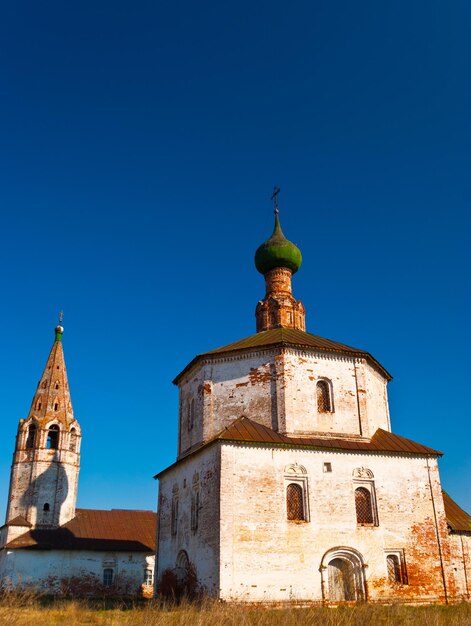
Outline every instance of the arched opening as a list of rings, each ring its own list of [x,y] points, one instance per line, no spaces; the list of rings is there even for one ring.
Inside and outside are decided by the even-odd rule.
[[[355,489],[355,503],[357,522],[359,524],[374,524],[373,510],[370,491],[364,487],[359,487]]]
[[[330,561],[328,565],[329,595],[331,600],[346,601],[355,601],[356,599],[354,569],[352,563],[346,559],[336,558]]]
[[[34,448],[36,440],[36,435],[37,429],[35,424],[31,424],[28,429],[28,432],[26,442],[26,449],[30,449]]]
[[[332,411],[332,407],[331,392],[329,383],[325,380],[319,380],[316,385],[316,389],[317,403],[318,412],[323,413]]]
[[[43,507],[43,511],[45,512],[49,512],[50,510],[50,505],[49,503],[45,503]]]
[[[188,555],[185,550],[181,550],[177,555],[176,564],[176,574],[178,581],[181,585],[185,585],[187,581],[188,577],[189,567],[190,563],[189,560]]]
[[[72,428],[70,432],[69,447],[69,451],[74,452],[76,452],[77,444],[77,436],[76,429]]]
[[[301,485],[294,483],[288,483],[286,490],[287,520],[305,520],[304,514],[303,491]]]
[[[55,425],[53,425],[49,428],[48,432],[46,444],[46,448],[49,449],[57,449],[59,444],[59,426]]]
[[[402,583],[403,580],[399,558],[396,554],[391,554],[387,556],[387,565],[388,579],[390,583]]]
[[[361,554],[352,548],[345,547],[341,547],[330,550],[324,555],[321,565],[321,573],[326,571],[327,579],[327,586],[324,578],[323,582],[324,597],[330,601],[360,601],[366,599],[364,576],[364,564]]]

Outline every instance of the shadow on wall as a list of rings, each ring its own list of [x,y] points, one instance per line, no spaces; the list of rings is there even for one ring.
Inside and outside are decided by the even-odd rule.
[[[59,456],[58,451],[56,451],[45,472],[37,476],[31,483],[21,499],[21,506],[23,510],[36,509],[36,525],[41,526],[58,526],[62,507],[67,498],[69,489],[69,483],[66,471],[63,466],[59,461]],[[31,520],[31,515],[27,517]]]

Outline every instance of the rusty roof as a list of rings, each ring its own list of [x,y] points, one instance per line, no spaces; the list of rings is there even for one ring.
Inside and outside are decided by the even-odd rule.
[[[295,447],[324,448],[354,451],[395,452],[409,454],[422,454],[434,456],[441,455],[442,453],[426,446],[379,428],[374,434],[372,438],[352,437],[337,437],[317,435],[312,437],[294,437],[283,435],[245,417],[241,417],[235,421],[217,436],[218,440],[288,445]]]
[[[443,490],[443,496],[445,511],[447,522],[452,531],[460,531],[471,532],[471,516],[465,511]]]
[[[442,456],[441,452],[414,441],[379,428],[370,439],[358,436],[332,436],[319,433],[309,437],[293,437],[281,434],[246,417],[240,417],[213,438],[197,447],[189,450],[185,453],[174,463],[154,476],[154,478],[158,478],[171,468],[175,466],[182,460],[187,458],[218,441],[247,443],[299,448],[340,450],[354,452],[368,452],[406,454],[413,455]]]
[[[173,381],[176,385],[180,379],[195,363],[202,359],[209,359],[240,351],[276,347],[293,347],[331,353],[346,354],[366,359],[382,373],[390,381],[392,377],[371,354],[365,351],[355,348],[293,328],[278,328],[256,333],[248,337],[208,352],[196,356]]]
[[[6,522],[5,526],[13,526],[28,527],[32,527],[32,524],[26,520],[23,516],[19,515],[14,518],[8,522]]]
[[[56,549],[69,550],[132,551],[155,552],[156,542],[157,514],[151,511],[127,510],[102,510],[76,509],[76,517],[57,529],[32,529],[8,543],[5,548],[12,549],[17,549],[21,548],[43,550]]]

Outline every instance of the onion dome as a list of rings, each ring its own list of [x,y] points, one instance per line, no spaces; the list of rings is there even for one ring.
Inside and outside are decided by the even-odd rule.
[[[302,256],[299,248],[285,237],[281,228],[278,215],[278,210],[275,208],[275,226],[271,237],[258,248],[255,254],[255,262],[256,268],[262,275],[273,269],[282,267],[290,269],[294,273],[298,271],[302,262]]]

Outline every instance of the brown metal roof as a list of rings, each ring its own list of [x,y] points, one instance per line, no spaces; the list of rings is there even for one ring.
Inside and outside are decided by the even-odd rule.
[[[382,429],[378,429],[371,439],[357,437],[334,437],[326,436],[304,437],[291,437],[278,433],[267,427],[253,421],[245,417],[241,417],[235,421],[217,436],[217,439],[227,441],[235,441],[306,447],[313,448],[324,448],[357,451],[392,452],[411,454],[422,454],[434,456],[443,454],[433,449]]]
[[[220,433],[210,440],[196,448],[186,451],[177,461],[154,476],[156,479],[183,460],[197,453],[208,446],[220,441],[229,441],[245,443],[257,443],[276,446],[318,449],[344,450],[355,452],[378,452],[425,455],[434,457],[441,456],[441,452],[406,438],[378,428],[372,438],[365,438],[352,436],[336,437],[318,434],[312,437],[292,437],[281,434],[246,417],[240,417]]]
[[[14,526],[27,527],[31,527],[32,525],[31,523],[26,520],[23,516],[19,515],[14,518],[5,524],[5,526]]]
[[[155,552],[156,540],[157,514],[151,511],[127,510],[99,510],[77,509],[75,517],[58,529],[33,529],[18,537],[5,546],[9,549],[17,549],[21,548],[46,550],[51,549],[74,550],[125,551],[134,551]]]
[[[460,531],[471,532],[471,516],[465,511],[443,490],[443,497],[446,517],[448,524],[452,530],[458,532]]]
[[[361,350],[293,328],[278,328],[260,332],[222,347],[196,356],[173,381],[176,385],[182,375],[188,371],[199,359],[210,359],[224,354],[247,350],[269,347],[295,347],[333,353],[345,354],[365,358],[377,368],[390,381],[392,377],[370,353]]]

